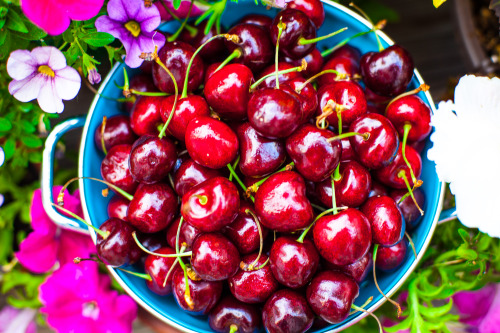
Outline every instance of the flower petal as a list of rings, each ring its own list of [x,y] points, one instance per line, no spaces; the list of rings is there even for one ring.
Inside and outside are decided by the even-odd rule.
[[[101,16],[96,20],[95,24],[97,31],[102,32],[106,32],[117,38],[121,41],[124,46],[129,43],[129,39],[131,39],[130,34],[123,25],[123,23],[114,20],[107,16]]]
[[[24,13],[29,19],[48,33],[52,35],[58,35],[64,32],[68,27],[70,23],[70,19],[63,6],[59,5],[59,1],[22,0],[20,1],[21,7]]]
[[[110,0],[108,3],[107,7],[108,13],[110,19],[121,23],[125,23],[129,21],[131,19],[130,18],[126,9],[127,5],[129,4],[121,0]],[[131,1],[132,4],[135,1]]]
[[[487,313],[494,299],[497,285],[491,284],[477,291],[462,291],[453,295],[453,303],[457,309],[460,315],[460,321],[472,325],[477,325]]]
[[[62,230],[59,239],[60,244],[59,251],[57,257],[61,265],[73,262],[75,257],[88,258],[92,254],[96,254],[96,247],[89,236],[71,231],[67,230]]]
[[[49,218],[44,209],[42,202],[41,190],[39,189],[34,191],[31,203],[30,212],[31,224],[33,230],[41,234],[51,235],[55,235],[57,228],[53,221]],[[54,198],[56,200],[57,194],[61,187],[60,186],[58,191],[55,187],[53,190]]]
[[[144,5],[144,1],[138,1],[120,0],[122,4],[121,6],[123,7],[127,14],[128,20],[126,21],[132,20],[137,21],[137,17],[139,16],[141,11],[145,9]]]
[[[160,25],[161,21],[160,13],[156,6],[152,6],[148,8],[144,7],[141,11],[138,12],[136,16],[136,20],[140,25],[142,31],[147,32],[151,32],[157,28]]]
[[[154,32],[152,33],[144,34],[133,40],[133,42],[126,50],[126,55],[125,62],[129,67],[133,68],[137,68],[142,64],[144,60],[139,57],[143,52],[153,52],[156,45],[160,49],[165,43],[165,37],[162,33],[158,32]]]
[[[56,262],[56,257],[58,249],[58,244],[53,235],[42,234],[35,231],[29,234],[27,238],[21,242],[19,252],[15,253],[16,257],[23,266],[35,273],[44,273],[50,270]]]
[[[29,50],[16,50],[11,53],[7,62],[6,68],[9,76],[15,80],[22,80],[33,74],[37,70],[38,66],[36,61]]]
[[[28,333],[32,330],[33,322],[35,316],[37,312],[35,309],[26,308],[22,309],[16,309],[8,305],[0,311],[0,332],[7,333],[23,332]],[[36,329],[34,332],[36,333]]]
[[[98,14],[102,6],[103,6],[104,0],[87,0],[83,1],[79,0],[67,0],[59,3],[64,3],[64,7],[69,16],[73,20],[87,20],[92,18]]]
[[[66,67],[66,59],[63,53],[58,49],[54,47],[50,46],[45,46],[39,47],[34,48],[31,52],[32,56],[37,60],[38,65],[46,65],[54,71],[59,70]]]
[[[37,98],[39,94],[42,87],[47,84],[47,80],[41,73],[36,75],[32,75],[22,80],[14,80],[9,83],[9,93],[17,99],[22,102],[28,102],[32,100]]]
[[[78,72],[73,68],[68,66],[55,72],[54,84],[57,94],[61,99],[68,100],[75,98],[79,91],[81,86],[81,78]]]
[[[41,87],[37,100],[42,110],[49,113],[61,113],[64,109],[64,105],[61,98],[57,94],[53,79],[46,84]]]

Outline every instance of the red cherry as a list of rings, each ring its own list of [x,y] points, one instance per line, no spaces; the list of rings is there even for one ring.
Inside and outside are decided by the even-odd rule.
[[[188,124],[193,119],[200,116],[210,116],[210,111],[209,106],[203,97],[196,95],[189,95],[185,98],[181,98],[177,100],[176,108],[173,116],[167,128],[167,132],[173,135],[177,139],[181,141],[185,141],[185,135]],[[175,99],[175,94],[164,99],[161,106],[161,117],[163,122],[167,122],[172,110]]]

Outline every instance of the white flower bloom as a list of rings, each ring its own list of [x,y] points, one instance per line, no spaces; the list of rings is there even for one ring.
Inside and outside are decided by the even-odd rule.
[[[428,152],[428,158],[436,162],[436,167],[439,178],[443,181],[450,183],[450,190],[455,195],[458,219],[467,227],[476,228],[494,237],[500,237],[500,214],[496,205],[500,205],[500,78],[476,77],[472,75],[468,75],[461,78],[455,90],[455,102],[441,102],[432,118],[432,125],[436,128],[430,139],[434,145]]]

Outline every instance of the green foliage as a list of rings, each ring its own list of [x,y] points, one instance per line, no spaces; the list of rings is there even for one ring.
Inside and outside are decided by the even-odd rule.
[[[11,305],[18,308],[37,308],[41,306],[41,304],[38,298],[38,288],[44,281],[47,275],[33,275],[27,272],[20,270],[11,270],[2,276],[1,287],[2,294],[7,294],[7,302]]]

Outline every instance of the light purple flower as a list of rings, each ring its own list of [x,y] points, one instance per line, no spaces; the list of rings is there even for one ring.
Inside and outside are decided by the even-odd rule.
[[[0,332],[5,333],[36,333],[37,331],[36,325],[34,320],[37,312],[35,309],[26,308],[24,309],[18,309],[11,306],[7,305],[0,312]]]
[[[165,36],[161,33],[154,30],[161,24],[160,14],[156,6],[145,7],[143,0],[110,0],[107,6],[108,16],[101,16],[96,20],[95,25],[98,31],[108,33],[119,39],[122,43],[126,51],[125,63],[132,68],[136,68],[140,66],[144,60],[139,57],[142,52],[153,52],[156,45],[160,49],[165,44]]]
[[[5,159],[5,155],[4,151],[2,147],[0,147],[0,168],[4,163]]]
[[[95,67],[88,69],[88,77],[89,83],[93,85],[101,82],[101,75],[100,75]]]
[[[66,60],[61,51],[51,46],[35,47],[31,52],[27,50],[16,50],[11,53],[7,62],[7,72],[13,79],[9,84],[9,92],[17,99],[22,102],[28,102],[36,98],[43,111],[50,113],[60,113],[65,109],[62,100],[72,100],[77,94],[81,85],[81,79],[77,71],[66,64]]]
[[[137,305],[128,295],[121,295],[110,289],[110,276],[99,274],[97,263],[89,261],[78,264],[68,263],[48,277],[39,289],[39,298],[43,305],[40,311],[47,315],[47,323],[59,333],[85,333],[89,332],[96,333],[128,333],[132,331],[132,323],[137,314]]]

